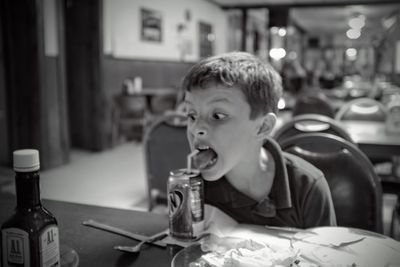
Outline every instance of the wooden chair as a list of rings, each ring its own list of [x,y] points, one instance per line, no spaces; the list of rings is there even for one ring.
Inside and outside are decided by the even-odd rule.
[[[146,97],[139,95],[115,95],[113,101],[114,99],[114,108],[113,119],[117,129],[117,134],[118,138],[124,136],[129,140],[133,139],[138,140],[142,140],[143,132],[144,127],[146,123],[147,111],[147,106]]]
[[[167,204],[167,181],[171,170],[178,169],[186,167],[186,160],[187,156],[190,152],[189,144],[186,135],[186,116],[178,113],[174,113],[170,112],[157,118],[145,131],[144,144],[144,148],[146,171],[148,188],[149,206],[150,211],[158,204]]]

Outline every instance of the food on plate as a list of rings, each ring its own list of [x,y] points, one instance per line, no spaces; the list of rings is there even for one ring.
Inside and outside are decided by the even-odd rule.
[[[201,242],[201,248],[204,253],[201,257],[188,265],[191,267],[258,267],[263,266],[267,267],[272,266],[304,266],[299,264],[301,261],[299,255],[299,251],[290,247],[284,248],[262,243],[249,239],[245,239],[230,237],[219,238],[218,236],[212,235]]]

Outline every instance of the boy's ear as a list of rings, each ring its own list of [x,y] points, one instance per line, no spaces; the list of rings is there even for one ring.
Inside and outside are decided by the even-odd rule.
[[[261,120],[260,124],[258,128],[257,135],[261,139],[265,139],[263,138],[267,137],[274,127],[277,119],[275,114],[273,113],[269,113],[267,114],[261,118]]]

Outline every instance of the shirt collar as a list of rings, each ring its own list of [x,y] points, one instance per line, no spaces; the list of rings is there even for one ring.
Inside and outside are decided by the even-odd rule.
[[[209,188],[210,192],[206,192],[212,195],[215,201],[224,203],[229,202],[231,203],[233,208],[238,208],[256,205],[255,210],[256,213],[267,217],[273,217],[276,212],[275,209],[279,209],[290,208],[292,205],[289,186],[289,181],[286,167],[286,163],[279,145],[273,139],[268,138],[264,144],[264,148],[269,151],[275,162],[275,176],[270,195],[260,202],[259,203],[251,198],[242,193],[229,184],[224,177],[217,181],[211,183]],[[211,192],[215,189],[215,193]]]

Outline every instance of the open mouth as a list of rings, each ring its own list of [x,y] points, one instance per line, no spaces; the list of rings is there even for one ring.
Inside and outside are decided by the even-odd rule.
[[[217,161],[218,156],[216,152],[211,148],[208,146],[200,146],[196,148],[199,150],[199,153],[194,157],[193,162],[194,167],[200,170],[208,169],[215,165]]]

